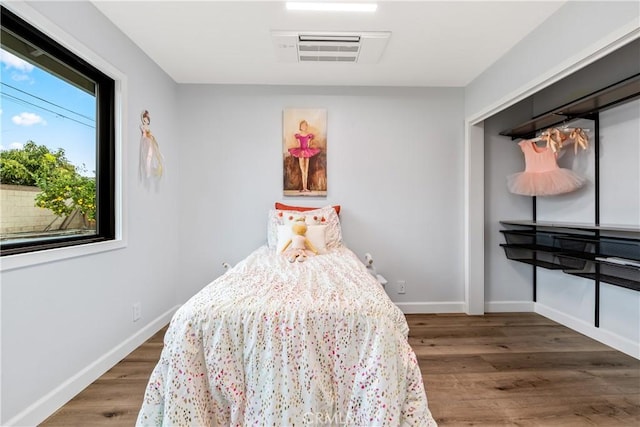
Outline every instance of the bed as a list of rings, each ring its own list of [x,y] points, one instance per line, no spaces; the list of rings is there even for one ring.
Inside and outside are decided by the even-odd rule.
[[[148,382],[136,425],[207,426],[302,426],[308,425],[373,426],[436,426],[429,410],[421,373],[414,353],[407,341],[408,327],[404,316],[354,253],[342,243],[340,224],[335,208],[329,206],[303,213],[310,223],[308,235],[315,239],[320,253],[301,262],[289,262],[280,250],[288,228],[287,219],[301,215],[299,211],[272,210],[269,215],[267,244],[256,249],[244,259],[197,293],[175,313],[166,332],[162,354]]]

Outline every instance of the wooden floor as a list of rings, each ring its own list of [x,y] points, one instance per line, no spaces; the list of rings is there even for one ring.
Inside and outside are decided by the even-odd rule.
[[[640,426],[640,361],[610,348],[536,314],[528,313],[488,314],[484,316],[448,315],[407,315],[410,331],[410,342],[418,357],[432,413],[440,426],[608,426],[616,427]],[[48,427],[133,426],[140,406],[147,380],[159,356],[162,346],[163,329],[40,425]]]

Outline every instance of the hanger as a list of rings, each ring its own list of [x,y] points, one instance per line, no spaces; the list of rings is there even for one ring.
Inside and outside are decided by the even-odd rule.
[[[538,136],[528,140],[531,142],[535,142],[543,140],[547,142],[547,145],[551,147],[552,151],[555,153],[562,148],[565,144],[574,143],[575,150],[576,154],[579,146],[586,150],[588,147],[589,138],[587,134],[591,130],[577,127],[570,127],[563,125],[565,126],[549,128],[542,132]]]

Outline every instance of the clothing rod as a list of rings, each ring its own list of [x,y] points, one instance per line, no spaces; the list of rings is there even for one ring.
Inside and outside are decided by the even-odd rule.
[[[587,128],[573,127],[572,128],[566,127],[556,128],[558,127],[554,128],[551,128],[560,131],[558,132],[567,133],[571,133],[575,131],[582,131],[588,133],[589,133],[593,130]],[[533,142],[534,142],[546,139],[550,134],[548,130],[548,129],[542,132],[541,132],[539,136],[533,138],[529,138],[526,140]]]
[[[526,139],[527,141],[534,142],[540,141],[542,140],[546,140],[546,136],[537,136],[539,137],[530,138]],[[563,145],[575,143],[576,142],[572,139],[569,139],[564,142],[563,141]]]
[[[554,153],[556,153],[566,145],[574,144],[576,154],[579,146],[586,150],[588,148],[589,138],[587,135],[590,129],[585,129],[578,127],[571,128],[565,127],[561,128],[551,127],[544,131],[538,136],[525,141],[534,142],[545,140]]]

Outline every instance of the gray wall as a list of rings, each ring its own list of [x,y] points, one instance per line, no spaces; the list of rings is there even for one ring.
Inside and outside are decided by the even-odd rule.
[[[492,110],[498,113],[511,99],[522,95],[522,86],[539,85],[539,89],[552,83],[556,75],[577,62],[594,57],[618,38],[624,37],[633,31],[637,33],[640,16],[640,2],[630,1],[569,1],[501,58],[493,64],[465,88],[465,117],[472,118]]]
[[[435,310],[453,301],[461,311],[463,299],[461,252],[462,248],[463,104],[462,89],[258,87],[203,86],[181,86],[178,105],[179,120],[183,125],[181,167],[184,185],[180,200],[182,205],[181,240],[183,270],[180,291],[183,297],[190,295],[220,273],[222,261],[234,263],[266,241],[266,214],[275,201],[312,205],[340,204],[344,242],[363,259],[365,251],[372,253],[378,269],[390,282],[387,289],[392,299],[408,310]],[[328,109],[328,198],[313,200],[298,197],[282,198],[282,110],[288,107]],[[395,283],[399,279],[407,281],[407,293],[397,294]]]
[[[2,272],[1,312],[2,345],[0,424],[37,419],[98,375],[99,368],[150,332],[148,328],[221,272],[221,261],[234,263],[265,241],[267,209],[281,197],[281,114],[283,107],[326,107],[329,115],[328,198],[304,201],[313,205],[341,203],[345,242],[358,254],[373,253],[379,271],[390,279],[389,293],[404,309],[461,311],[463,296],[463,119],[492,106],[522,85],[548,74],[555,60],[586,52],[613,31],[638,17],[638,3],[571,2],[523,42],[535,52],[546,52],[559,31],[568,36],[567,43],[550,51],[553,56],[514,54],[500,61],[465,90],[461,89],[321,88],[178,86],[88,2],[32,2],[28,3],[76,41],[80,41],[127,76],[124,178],[128,246],[119,250]],[[146,185],[138,180],[139,113],[143,108],[152,112],[152,127],[166,160],[166,174],[157,185]],[[523,280],[511,296],[498,287],[489,289],[488,300],[527,299],[527,285]],[[634,312],[603,318],[608,325],[634,321]],[[142,302],[143,319],[135,324],[131,319],[133,302]],[[398,296],[393,283],[400,279],[407,280],[407,294]],[[508,160],[518,161],[516,152]]]
[[[124,158],[125,218],[128,224],[128,245],[123,249],[2,272],[1,293],[2,398],[0,426],[13,418],[21,425],[33,424],[33,418],[50,410],[51,405],[71,397],[85,386],[79,379],[88,371],[94,376],[109,356],[114,363],[129,352],[131,346],[145,337],[139,331],[176,304],[176,284],[180,271],[177,266],[179,238],[179,160],[181,147],[175,110],[177,85],[88,2],[38,2],[29,4],[39,13],[125,74],[128,86],[124,108],[125,121]],[[138,180],[138,163],[140,112],[148,108],[152,118],[152,129],[158,140],[166,160],[166,174],[157,186],[147,186]],[[132,320],[132,305],[141,302],[143,318],[135,324]],[[25,410],[26,418],[15,418]]]
[[[504,150],[505,138],[497,136],[497,132],[530,117],[535,107],[529,103],[531,110],[510,112],[521,119],[503,121],[505,126],[498,123],[484,123],[485,164],[479,166],[474,158],[470,168],[485,168],[485,204],[475,203],[470,211],[485,209],[485,279],[486,307],[492,310],[529,309],[533,306],[534,310],[637,357],[640,353],[640,294],[619,287],[604,285],[602,293],[603,302],[601,328],[593,327],[591,298],[585,281],[578,283],[566,275],[560,276],[564,286],[542,286],[538,305],[527,304],[531,297],[530,268],[512,263],[507,264],[501,248],[497,247],[500,238],[497,220],[531,218],[531,205],[527,200],[510,197],[504,189],[504,177],[522,167],[522,154],[517,150]],[[568,2],[465,88],[465,118],[472,123],[484,120],[592,63],[607,54],[637,39],[640,28],[640,2]],[[601,124],[610,138],[603,150],[619,153],[624,160],[603,160],[603,185],[612,186],[612,175],[617,173],[634,174],[615,165],[620,161],[636,172],[638,163],[637,150],[637,104],[603,114]],[[540,219],[547,218],[570,220],[580,215],[585,218],[594,201],[584,193],[574,194],[547,203]],[[637,218],[638,199],[633,197],[635,187],[626,187],[626,192],[615,189],[606,195],[607,213],[603,212],[602,223],[608,220],[639,223],[628,218]],[[623,129],[623,144],[611,144],[612,135],[621,135]],[[576,167],[589,168],[583,156]],[[536,108],[545,109],[539,97]],[[482,143],[481,137],[467,143]]]
[[[266,241],[266,213],[276,200],[317,205],[341,203],[345,242],[360,256],[371,251],[380,272],[390,279],[389,294],[409,311],[461,311],[463,302],[461,251],[462,242],[463,110],[463,89],[359,88],[317,88],[178,86],[87,2],[38,2],[30,5],[70,36],[84,44],[126,75],[124,162],[126,198],[127,245],[124,249],[2,272],[2,410],[0,422],[27,423],[51,411],[109,366],[105,359],[121,357],[126,345],[145,338],[146,328],[222,272],[221,261],[234,263]],[[282,199],[281,116],[284,107],[325,107],[329,115],[328,197],[322,200]],[[138,180],[139,115],[142,108],[151,111],[153,130],[166,160],[166,175],[155,185]],[[143,319],[132,323],[132,303],[142,303]],[[400,279],[407,281],[407,293],[399,296],[393,283]]]
[[[512,194],[507,191],[506,176],[524,169],[523,155],[515,140],[497,134],[515,124],[506,112],[485,120],[485,280],[487,302],[503,311],[509,307],[523,307],[533,300],[532,266],[508,260],[499,244],[504,243],[499,220],[532,219],[532,203],[530,197]],[[600,113],[600,224],[640,227],[640,173],[638,167],[640,163],[640,101],[637,100]],[[595,299],[593,281],[539,268],[538,273],[538,302],[535,309],[555,317],[559,321],[572,326],[580,325],[586,331],[593,325]],[[558,161],[559,165],[573,170],[588,179],[584,188],[568,194],[537,198],[537,220],[544,221],[594,223],[595,201],[595,153],[592,145],[590,149],[573,154],[573,146],[564,151]],[[600,329],[597,334],[612,334],[629,344],[629,349],[637,348],[640,343],[640,292],[601,283]],[[580,119],[570,124],[592,130],[590,134],[593,139],[593,122]]]

